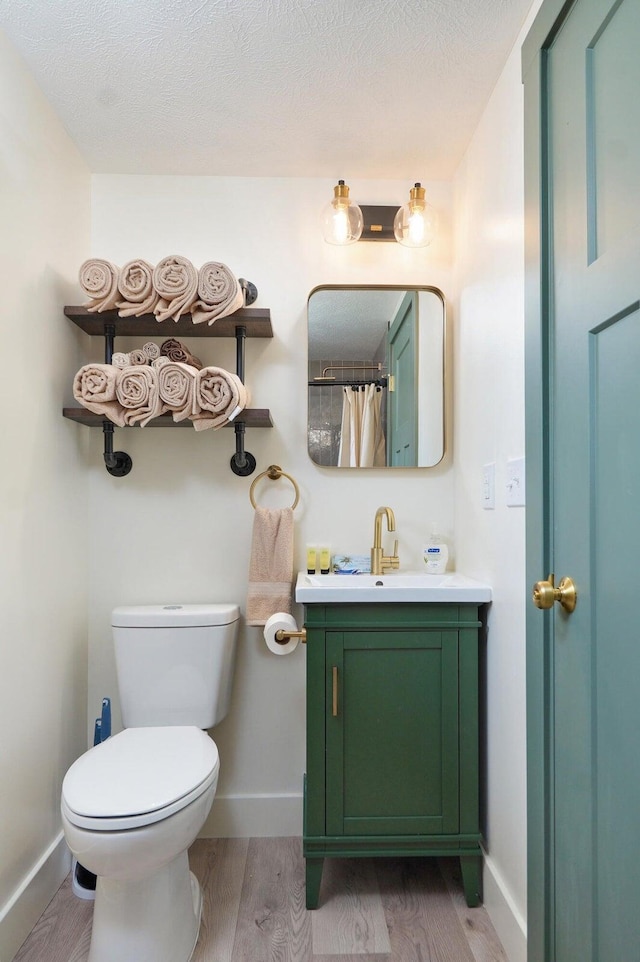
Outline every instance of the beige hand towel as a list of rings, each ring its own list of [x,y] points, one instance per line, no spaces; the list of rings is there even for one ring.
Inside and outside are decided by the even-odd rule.
[[[144,314],[153,312],[160,296],[153,286],[153,265],[141,259],[137,259],[128,262],[122,267],[118,281],[118,290],[123,299],[117,301],[120,316],[140,316]]]
[[[125,422],[123,410],[116,397],[116,385],[118,369],[112,365],[106,364],[89,364],[82,367],[74,377],[73,393],[76,400],[90,411],[103,416],[120,426],[124,426]]]
[[[197,298],[198,284],[198,274],[192,263],[186,258],[177,255],[166,257],[157,264],[153,273],[153,281],[155,289],[159,295],[159,299],[155,307],[154,312],[158,321],[163,321],[171,317],[177,321],[182,314],[190,312]]]
[[[255,510],[252,539],[247,600],[246,621],[248,625],[262,626],[272,614],[279,611],[291,613],[292,605],[293,558],[293,508],[275,509],[262,508],[258,506]]]
[[[204,264],[200,269],[198,275],[198,299],[192,307],[192,319],[194,324],[208,322],[210,326],[217,318],[229,315],[244,305],[244,295],[237,279],[225,264],[211,261]]]
[[[197,412],[196,399],[196,385],[197,369],[179,362],[172,362],[168,358],[164,358],[165,363],[156,366],[160,399],[162,403],[163,411],[171,411],[175,423],[191,417]]]
[[[115,308],[119,297],[118,286],[119,268],[104,259],[88,259],[81,266],[79,272],[79,282],[82,290],[92,299],[84,305],[90,312],[100,312]]]
[[[209,366],[199,371],[196,380],[196,412],[193,417],[194,428],[198,431],[212,428],[216,429],[223,426],[238,415],[250,403],[248,390],[238,376],[219,367]]]
[[[139,423],[142,428],[153,418],[163,413],[159,395],[157,374],[155,369],[149,366],[129,366],[122,369],[116,369],[116,396],[123,408],[124,424],[133,425]]]

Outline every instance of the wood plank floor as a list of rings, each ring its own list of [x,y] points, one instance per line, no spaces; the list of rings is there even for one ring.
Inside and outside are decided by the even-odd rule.
[[[197,839],[190,851],[191,868],[202,884],[204,896],[203,922],[192,962],[508,962],[484,908],[467,908],[456,859],[327,859],[324,866],[319,909],[312,912],[305,910],[304,863],[300,838],[258,838],[250,839]],[[93,903],[74,898],[67,878],[16,956],[13,962],[87,962]]]

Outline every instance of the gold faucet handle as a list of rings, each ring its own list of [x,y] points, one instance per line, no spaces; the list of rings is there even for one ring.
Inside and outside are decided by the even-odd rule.
[[[383,556],[382,560],[382,564],[383,568],[390,569],[399,569],[398,542],[396,538],[394,545],[394,552],[392,556]]]

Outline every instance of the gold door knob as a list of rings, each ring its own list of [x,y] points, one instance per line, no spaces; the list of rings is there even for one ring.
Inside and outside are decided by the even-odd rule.
[[[547,580],[536,582],[533,588],[533,602],[539,609],[550,609],[556,601],[569,613],[574,611],[577,601],[577,591],[573,580],[569,577],[564,577],[557,588],[554,584],[554,574],[550,574]]]

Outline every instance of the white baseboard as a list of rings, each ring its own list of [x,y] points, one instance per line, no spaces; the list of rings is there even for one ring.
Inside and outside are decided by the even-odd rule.
[[[23,880],[12,896],[0,910],[0,961],[10,962],[35,925],[70,870],[71,857],[61,831]]]
[[[303,805],[302,794],[281,795],[269,794],[258,795],[234,795],[215,797],[211,811],[199,837],[285,837],[302,835],[302,811]]]
[[[526,922],[516,905],[507,888],[502,877],[491,858],[485,854],[484,860],[483,883],[484,892],[483,904],[500,939],[509,962],[527,962],[527,935]]]

